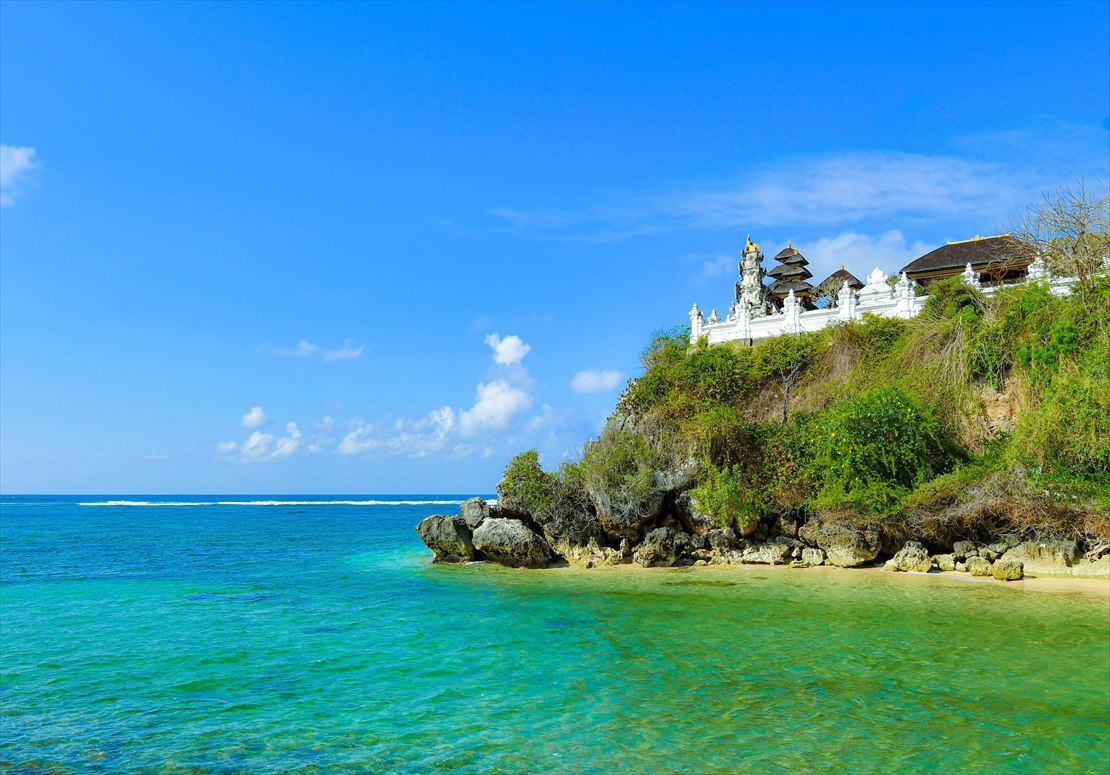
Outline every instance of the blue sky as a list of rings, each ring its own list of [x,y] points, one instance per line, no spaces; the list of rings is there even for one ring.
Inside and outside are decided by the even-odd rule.
[[[554,466],[599,428],[654,330],[684,323],[690,304],[726,308],[743,239],[749,231],[769,257],[793,240],[819,278],[843,263],[861,277],[877,265],[891,272],[944,241],[998,232],[1046,189],[1076,181],[1110,179],[1110,3],[787,4],[124,4],[0,2],[0,489],[7,493],[292,493],[491,492],[504,462],[516,450],[534,446]]]

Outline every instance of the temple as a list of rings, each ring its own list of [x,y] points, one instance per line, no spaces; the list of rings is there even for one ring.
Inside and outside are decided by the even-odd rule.
[[[1029,246],[1008,234],[949,243],[926,254],[904,267],[895,280],[877,267],[862,282],[842,265],[815,287],[809,281],[813,276],[803,255],[790,243],[774,257],[777,264],[768,271],[763,268],[763,254],[748,234],[739,263],[734,298],[723,321],[713,308],[707,319],[695,303],[689,313],[692,344],[704,338],[711,344],[736,340],[752,343],[777,335],[819,330],[824,327],[860,319],[864,313],[887,317],[913,318],[923,309],[929,285],[941,278],[959,276],[965,283],[989,295],[1005,284],[1034,280],[1046,281],[1051,291],[1059,295],[1069,293],[1074,278],[1051,277],[1043,260]]]

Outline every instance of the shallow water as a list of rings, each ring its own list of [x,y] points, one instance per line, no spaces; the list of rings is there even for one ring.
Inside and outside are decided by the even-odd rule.
[[[446,496],[332,498],[330,503],[216,505],[243,499],[129,496],[126,501],[205,501],[210,506],[77,505],[117,499],[3,498],[0,509],[0,768],[17,772],[696,772],[1103,772],[1110,757],[1110,602],[1074,592],[1036,593],[996,585],[864,572],[706,569],[516,571],[491,565],[435,567],[412,528],[421,517],[453,506],[396,501],[457,500]]]

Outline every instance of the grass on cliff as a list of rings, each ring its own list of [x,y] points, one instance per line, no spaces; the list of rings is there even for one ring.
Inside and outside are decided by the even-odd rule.
[[[582,459],[539,482],[536,461],[517,459],[508,470],[508,482],[530,491],[526,499],[542,498],[543,487],[570,478],[613,506],[632,508],[650,498],[654,471],[697,460],[694,502],[724,524],[741,524],[780,509],[883,520],[894,530],[941,531],[955,524],[965,533],[984,521],[1010,520],[1015,528],[1047,533],[1110,537],[1110,337],[1110,280],[1103,276],[1088,294],[1055,298],[1043,282],[1005,288],[990,298],[954,279],[934,285],[922,314],[911,320],[871,317],[812,333],[772,338],[756,345],[689,346],[686,329],[658,334],[642,355],[645,373],[628,386],[603,436],[587,445]]]

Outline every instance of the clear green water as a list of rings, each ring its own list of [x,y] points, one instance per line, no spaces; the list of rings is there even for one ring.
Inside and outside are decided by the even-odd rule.
[[[0,769],[15,772],[805,772],[1105,773],[1110,759],[1110,603],[1074,593],[1028,593],[995,585],[848,571],[720,570],[515,571],[494,566],[434,567],[412,529],[419,517],[453,506],[407,505],[87,507],[62,499],[5,498],[0,510]]]

